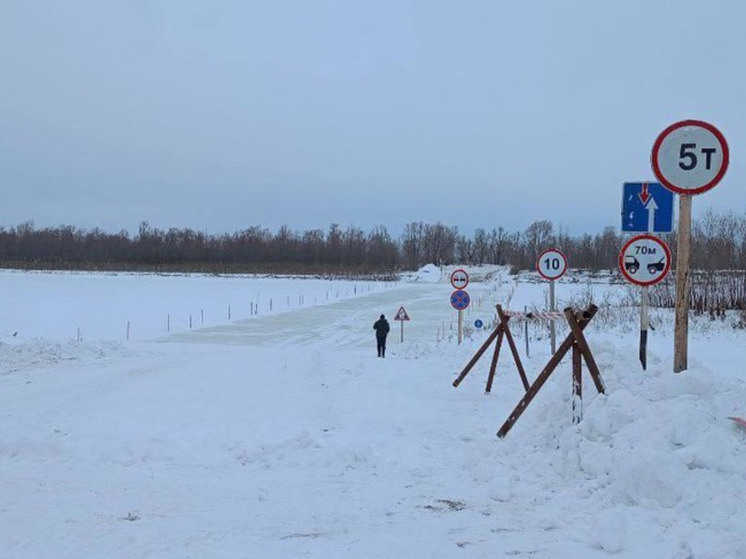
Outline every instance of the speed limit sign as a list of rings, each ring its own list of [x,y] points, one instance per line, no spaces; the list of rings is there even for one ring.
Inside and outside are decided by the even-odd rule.
[[[665,187],[678,194],[689,195],[701,194],[717,185],[726,173],[729,161],[729,149],[723,134],[711,124],[696,120],[684,120],[671,125],[660,134],[654,143],[651,154],[651,165],[656,176]]]
[[[542,252],[537,259],[536,266],[537,270],[541,276],[550,281],[558,279],[565,274],[567,267],[567,260],[564,254],[558,249],[551,248]]]

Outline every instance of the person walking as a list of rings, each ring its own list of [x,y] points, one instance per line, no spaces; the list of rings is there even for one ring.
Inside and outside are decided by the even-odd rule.
[[[390,327],[388,322],[383,314],[381,314],[379,319],[374,323],[373,328],[376,332],[377,347],[378,357],[385,358],[386,340],[387,334],[389,333]]]

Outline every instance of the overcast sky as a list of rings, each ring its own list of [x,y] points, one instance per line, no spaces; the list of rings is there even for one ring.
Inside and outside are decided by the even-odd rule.
[[[251,0],[0,0],[0,226],[9,227],[31,219],[38,226],[72,225],[134,232],[143,219],[158,228],[190,227],[211,233],[230,232],[253,226],[326,229],[332,222],[368,228],[381,223],[397,234],[408,221],[444,222],[468,233],[476,227],[522,229],[535,220],[548,219],[574,233],[595,232],[608,225],[619,226],[623,182],[653,179],[649,158],[654,139],[668,125],[688,117],[709,121],[722,130],[731,147],[731,166],[721,185],[693,200],[695,217],[706,209],[746,211],[746,187],[742,154],[746,133],[746,1],[626,1]]]

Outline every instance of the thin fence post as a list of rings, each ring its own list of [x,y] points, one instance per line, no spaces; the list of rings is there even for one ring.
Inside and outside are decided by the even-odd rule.
[[[167,314],[167,332],[170,332],[170,314]]]
[[[126,327],[126,340],[128,340],[129,342],[130,336],[130,322],[128,319]]]
[[[228,305],[228,320],[231,320],[231,305]]]
[[[204,325],[204,310],[201,310],[201,325]]]
[[[192,329],[192,316],[190,313],[189,318],[189,329]]]

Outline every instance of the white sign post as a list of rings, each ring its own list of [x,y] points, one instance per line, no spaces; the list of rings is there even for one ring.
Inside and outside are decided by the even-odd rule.
[[[550,282],[549,290],[550,302],[550,311],[556,311],[555,286],[555,280],[559,279],[567,271],[567,259],[562,251],[553,247],[542,252],[539,256],[536,263],[536,268],[539,274]],[[551,351],[553,355],[556,351],[556,333],[554,320],[550,319],[550,329]]]
[[[687,369],[689,296],[691,288],[689,259],[691,239],[691,197],[712,189],[720,182],[727,170],[729,162],[729,149],[723,134],[711,124],[696,120],[684,120],[669,126],[656,139],[651,152],[651,166],[658,180],[668,189],[680,195],[677,249],[674,372],[680,372]]]
[[[463,335],[463,317],[464,309],[468,307],[469,303],[468,293],[464,291],[469,283],[469,275],[464,269],[458,269],[451,273],[450,280],[451,284],[457,291],[453,294],[462,293],[466,296],[452,296],[451,300],[452,306],[458,310],[458,324],[457,328],[458,334],[458,344],[461,344]]]

